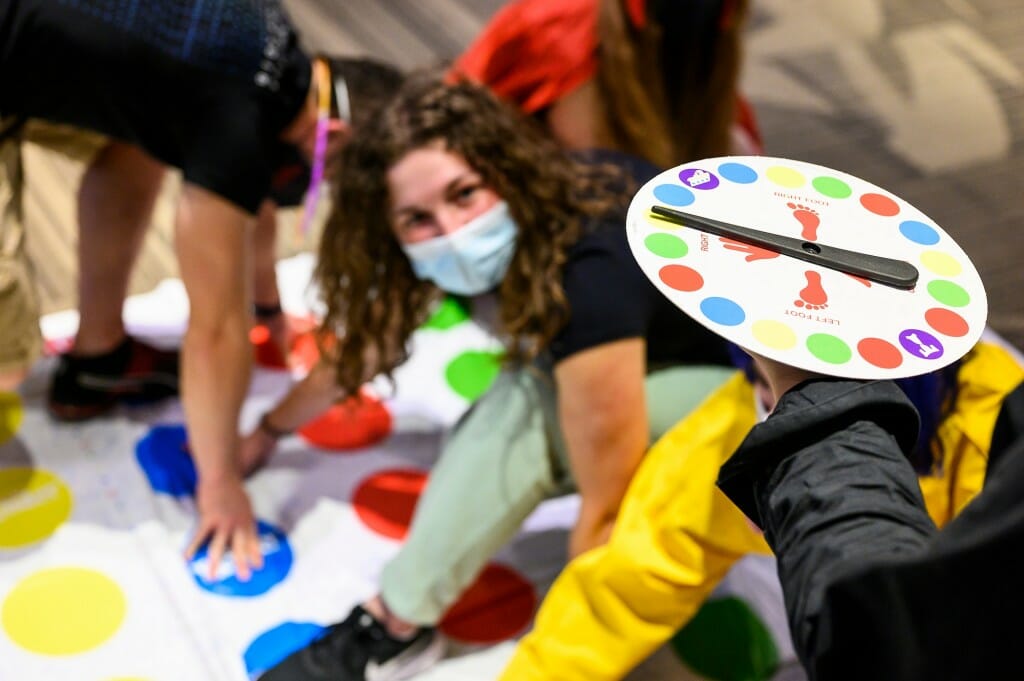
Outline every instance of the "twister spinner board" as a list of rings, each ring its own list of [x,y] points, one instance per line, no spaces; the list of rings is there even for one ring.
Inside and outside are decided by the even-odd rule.
[[[981,278],[965,253],[944,230],[907,202],[866,181],[829,168],[787,159],[754,156],[712,158],[688,163],[659,174],[638,191],[629,208],[627,223],[629,243],[638,263],[657,288],[688,315],[717,334],[745,348],[784,363],[823,374],[863,379],[908,377],[939,369],[963,356],[981,336],[987,316],[987,301]]]

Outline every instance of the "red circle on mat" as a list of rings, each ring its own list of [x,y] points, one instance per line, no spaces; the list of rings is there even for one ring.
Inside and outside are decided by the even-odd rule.
[[[352,504],[357,515],[368,528],[388,538],[400,540],[406,537],[418,501],[427,481],[427,475],[422,471],[410,469],[388,469],[371,475],[360,483],[353,496]]]
[[[291,364],[308,372],[318,362],[319,354],[313,334],[317,324],[313,318],[286,315],[288,330],[288,357],[284,355],[280,347],[273,343],[268,327],[263,324],[256,324],[250,331],[250,341],[254,348],[254,360],[260,366],[272,369],[287,369]]]
[[[885,369],[892,369],[901,365],[903,360],[902,352],[891,343],[877,338],[865,338],[860,341],[857,346],[858,351],[865,360],[874,366]]]
[[[967,334],[969,330],[969,325],[961,316],[950,310],[943,308],[931,308],[925,314],[925,319],[930,326],[937,331],[945,335],[953,337],[961,337]]]
[[[299,435],[311,444],[324,449],[342,451],[362,448],[378,442],[390,434],[392,425],[391,416],[387,408],[381,401],[366,393],[334,405],[318,417],[310,421],[298,430]]]
[[[498,564],[489,564],[455,604],[447,611],[439,625],[440,630],[449,637],[465,643],[482,644],[494,644],[511,638],[527,627],[534,612],[536,597],[533,586],[515,570]]]
[[[269,329],[265,325],[259,324],[250,329],[249,337],[254,351],[254,361],[261,367],[272,369],[287,369],[287,360],[282,351],[272,339]]]
[[[686,292],[691,292],[700,289],[704,283],[702,276],[696,271],[688,267],[681,265],[667,265],[658,272],[661,279],[665,284],[674,289]]]
[[[860,201],[863,206],[869,211],[878,215],[888,217],[897,215],[900,211],[899,205],[892,199],[886,196],[875,193],[866,193],[861,196]]]

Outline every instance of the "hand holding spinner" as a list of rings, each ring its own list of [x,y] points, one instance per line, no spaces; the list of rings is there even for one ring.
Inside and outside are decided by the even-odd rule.
[[[659,290],[691,317],[717,334],[753,352],[812,372],[862,379],[907,377],[939,369],[963,356],[982,335],[988,304],[980,277],[963,250],[929,218],[908,203],[863,180],[835,170],[803,162],[767,157],[722,157],[688,163],[658,175],[639,190],[630,206],[627,221],[629,243],[639,265]]]

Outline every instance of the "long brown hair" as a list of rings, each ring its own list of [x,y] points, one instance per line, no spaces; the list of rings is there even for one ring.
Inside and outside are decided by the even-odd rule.
[[[625,201],[620,181],[605,169],[574,162],[534,124],[481,87],[465,82],[446,84],[433,74],[411,77],[371,121],[357,130],[342,152],[335,201],[322,238],[316,278],[328,309],[322,326],[340,341],[321,350],[335,363],[338,383],[350,395],[375,374],[388,375],[407,358],[407,341],[426,316],[440,292],[432,283],[417,279],[391,228],[387,172],[408,152],[440,142],[447,151],[460,155],[507,204],[519,228],[515,253],[499,290],[499,330],[506,339],[506,358],[512,362],[525,362],[537,356],[568,320],[569,308],[560,279],[568,248],[580,237],[582,220],[605,213]]]
[[[645,21],[640,27],[628,16],[623,0],[599,0],[599,55],[598,84],[614,143],[622,150],[645,158],[664,168],[700,158],[730,154],[730,131],[735,118],[738,73],[741,61],[741,30],[748,11],[748,0],[647,0]]]

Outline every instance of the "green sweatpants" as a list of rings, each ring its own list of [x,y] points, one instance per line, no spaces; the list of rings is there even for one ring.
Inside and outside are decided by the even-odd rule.
[[[473,581],[494,553],[515,534],[523,521],[545,498],[573,491],[566,449],[558,421],[554,380],[551,375],[533,367],[503,372],[490,389],[461,420],[446,444],[419,504],[407,539],[397,556],[384,567],[380,592],[388,608],[403,620],[433,626]],[[714,366],[676,366],[649,374],[645,383],[650,437],[652,443],[734,373],[734,369]]]

